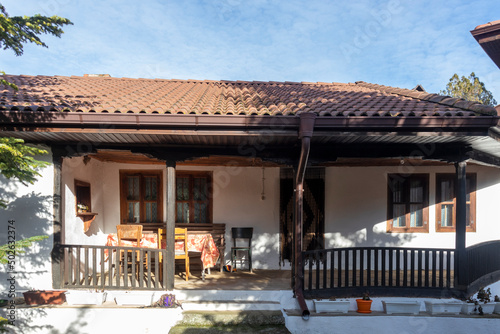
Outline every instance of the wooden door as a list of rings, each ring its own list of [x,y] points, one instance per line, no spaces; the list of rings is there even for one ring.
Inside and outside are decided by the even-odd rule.
[[[325,249],[324,238],[325,184],[324,179],[324,169],[315,169],[307,174],[304,183],[303,210],[303,215],[304,219],[303,224],[303,241],[302,239],[303,250]],[[293,257],[293,235],[294,213],[294,185],[293,174],[289,172],[282,173],[280,184],[280,260],[282,264],[286,260],[291,261]]]

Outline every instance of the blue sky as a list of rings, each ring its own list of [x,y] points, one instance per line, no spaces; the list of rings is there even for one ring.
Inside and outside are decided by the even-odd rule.
[[[465,1],[407,0],[372,1],[366,0],[335,1],[319,0],[300,1],[244,0],[195,1],[111,0],[0,0],[10,15],[58,15],[71,19],[75,25],[66,27],[62,39],[46,36],[42,39],[49,45],[48,49],[33,45],[25,47],[24,55],[18,58],[9,50],[0,50],[0,69],[9,74],[81,76],[86,73],[107,73],[114,77],[184,79],[335,82],[363,81],[404,88],[412,88],[420,83],[429,93],[443,90],[452,74],[467,75],[474,71],[500,103],[500,71],[483,51],[469,32],[478,25],[500,19],[500,0]]]

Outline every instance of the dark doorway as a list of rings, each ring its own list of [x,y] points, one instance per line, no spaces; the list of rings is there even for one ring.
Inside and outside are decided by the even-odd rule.
[[[306,172],[304,184],[303,208],[304,212],[303,231],[303,250],[324,249],[324,229],[325,193],[324,168],[308,168]],[[280,181],[280,263],[284,264],[285,260],[292,261],[293,245],[294,204],[294,174],[292,169],[282,169]]]

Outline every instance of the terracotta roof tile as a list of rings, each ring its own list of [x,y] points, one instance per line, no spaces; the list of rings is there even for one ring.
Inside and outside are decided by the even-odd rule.
[[[5,86],[0,86],[0,110],[62,111],[108,113],[202,114],[211,115],[297,115],[304,112],[313,112],[323,117],[363,116],[368,117],[401,116],[420,117],[444,115],[457,116],[497,115],[496,109],[476,103],[425,92],[360,82],[344,84],[338,83],[237,81],[140,79],[101,77],[28,76],[24,75],[14,76],[8,75],[3,77],[18,86],[18,93]]]

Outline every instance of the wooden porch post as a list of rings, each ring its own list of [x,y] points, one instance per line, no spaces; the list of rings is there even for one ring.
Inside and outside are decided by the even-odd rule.
[[[466,251],[465,253],[466,245],[466,161],[460,161],[455,163],[456,173],[456,185],[455,189],[456,203],[455,213],[456,215],[456,235],[455,258],[455,286],[459,288],[464,288],[467,284],[466,272],[467,266]]]
[[[175,169],[175,162],[173,163],[167,163],[167,200],[166,231],[166,248],[167,254],[166,259],[167,269],[166,273],[167,277],[166,286],[167,290],[173,290],[174,286],[175,264],[175,251],[174,247],[175,237],[175,190],[176,186]]]
[[[60,246],[62,241],[61,230],[62,217],[61,202],[61,179],[62,163],[63,159],[61,154],[57,153],[53,147],[52,152],[52,159],[54,171],[53,200],[53,248],[51,252],[52,276],[52,284],[53,288],[62,288],[62,267],[61,262],[63,258],[60,253]]]

